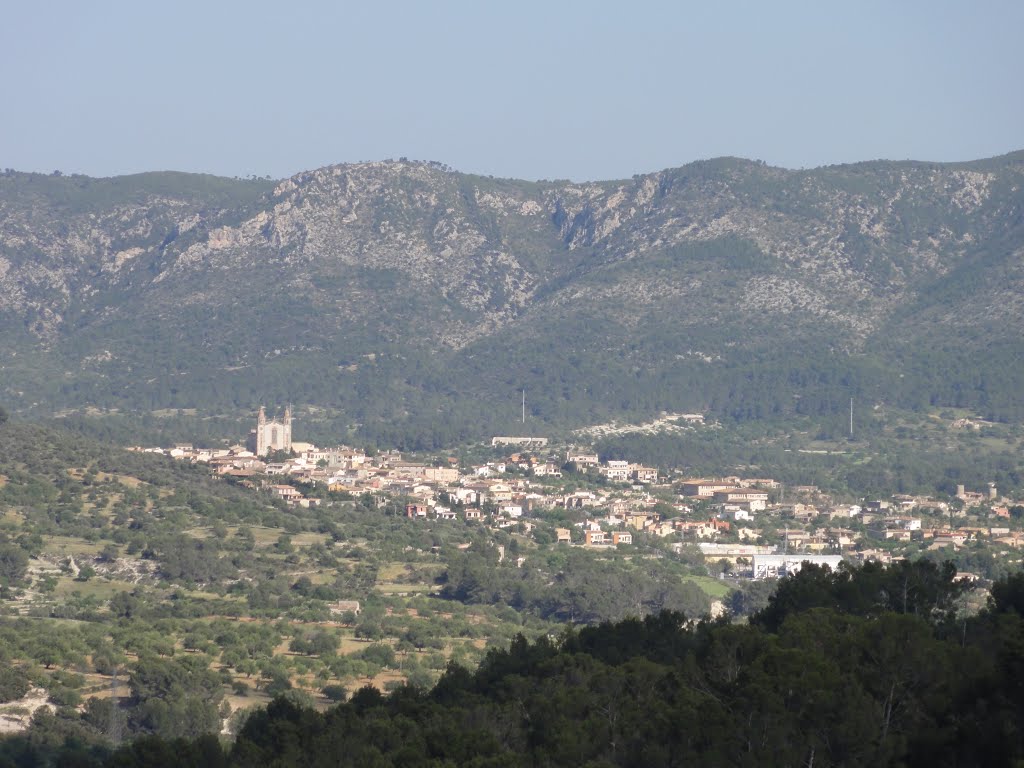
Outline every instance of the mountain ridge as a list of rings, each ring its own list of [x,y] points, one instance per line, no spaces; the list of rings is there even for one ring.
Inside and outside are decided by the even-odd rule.
[[[738,158],[718,158],[611,182],[531,182],[461,174],[437,162],[384,161],[328,166],[275,182],[174,174],[98,179],[0,174],[0,315],[8,383],[2,396],[17,410],[44,413],[63,407],[246,409],[263,400],[281,397],[347,414],[350,422],[452,417],[460,400],[491,402],[525,385],[538,392],[534,417],[549,425],[582,423],[625,409],[745,409],[729,382],[767,376],[775,389],[794,377],[793,361],[836,354],[837,386],[885,400],[908,400],[898,375],[921,366],[914,356],[933,351],[968,377],[978,355],[959,353],[956,341],[1008,347],[1003,357],[1016,355],[1024,306],[1020,265],[1024,238],[1024,151],[967,163],[869,162],[793,172]],[[965,404],[1017,414],[1010,387],[1024,376],[1009,359],[1009,379],[993,403],[971,389]],[[952,400],[932,372],[913,402]],[[865,358],[868,371],[887,370],[880,382],[856,384]],[[777,392],[767,413],[790,409]],[[293,383],[300,370],[313,372],[317,382]]]

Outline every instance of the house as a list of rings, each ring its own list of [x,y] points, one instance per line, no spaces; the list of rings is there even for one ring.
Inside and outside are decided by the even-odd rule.
[[[695,479],[682,482],[681,493],[687,497],[704,498],[711,499],[715,492],[732,488],[733,484],[730,482],[719,480]]]
[[[796,505],[803,508],[799,511],[794,513],[793,518],[798,522],[806,524],[819,517],[820,513],[818,509],[812,506],[802,505]]]
[[[562,475],[561,468],[550,462],[534,464],[531,470],[534,477],[561,477]]]
[[[572,494],[562,497],[560,505],[567,509],[576,509],[593,506],[597,504],[597,497],[591,492],[579,491]]]
[[[714,491],[712,495],[715,501],[733,504],[744,504],[751,511],[762,511],[766,509],[769,495],[766,491],[748,488],[735,487],[733,488],[725,488]]]
[[[807,531],[800,529],[784,529],[780,531],[786,551],[790,549],[800,549],[803,545],[810,535]]]
[[[585,533],[585,542],[587,546],[600,545],[608,544],[605,531],[600,530],[587,530]]]
[[[645,525],[644,530],[652,534],[663,538],[672,535],[676,530],[675,526],[671,523],[667,522],[659,522],[656,520],[649,520],[649,522]]]
[[[569,450],[566,455],[566,462],[572,464],[578,469],[598,466],[599,462],[599,458],[597,454],[573,450]]]
[[[630,465],[630,477],[637,482],[646,484],[653,483],[657,483],[658,479],[658,470],[655,468],[645,467],[641,465]]]
[[[552,497],[540,493],[532,492],[524,495],[523,499],[529,510],[542,509],[549,509],[555,506],[556,500]]]
[[[996,539],[997,542],[1004,545],[1015,549],[1024,546],[1024,538],[1022,538],[1021,534],[1015,532],[1013,533]]]
[[[893,562],[893,555],[883,550],[865,549],[856,553],[856,557],[862,562],[872,561],[884,564],[889,564]]]
[[[464,516],[467,521],[472,520],[481,520],[483,516],[482,510],[476,507],[467,507],[464,511]]]
[[[607,464],[599,469],[599,473],[603,476],[610,482],[627,482],[630,477],[630,466],[628,461],[620,460],[609,460]]]
[[[274,485],[270,487],[270,491],[278,498],[285,500],[287,502],[291,502],[302,498],[302,493],[292,486],[288,485]]]
[[[728,531],[730,528],[730,523],[712,518],[704,521],[686,522],[680,521],[676,523],[675,527],[685,534],[691,534],[699,539],[712,538],[716,537],[720,531]]]
[[[555,528],[556,538],[556,543],[560,544],[564,543],[569,545],[571,542],[571,533],[570,529],[562,528]]]
[[[419,503],[408,503],[405,508],[405,516],[408,518],[426,518],[429,508],[427,504]]]
[[[901,527],[908,531],[920,531],[922,527],[922,522],[920,518],[909,517],[905,516],[898,516],[890,518],[886,521],[888,525]]]
[[[464,487],[451,490],[448,494],[461,504],[476,504],[479,500],[479,493],[476,489],[469,487]]]
[[[830,508],[827,513],[830,520],[843,519],[848,519],[854,517],[862,512],[862,508],[858,505],[841,505]]]
[[[775,552],[775,547],[747,544],[699,543],[698,547],[707,560],[725,560],[735,563],[741,559],[748,559],[757,554],[770,554]]]
[[[610,514],[616,516],[625,518],[629,510],[629,503],[620,499],[612,501],[609,505],[609,510]]]
[[[855,548],[857,543],[858,535],[854,530],[842,528],[829,528],[827,532],[829,548],[839,550],[851,550]]]
[[[753,579],[776,578],[797,573],[805,562],[809,562],[815,565],[828,566],[831,570],[835,571],[843,560],[842,556],[836,555],[830,556],[794,554],[754,554],[753,559]]]
[[[964,545],[970,537],[968,533],[957,530],[942,529],[938,529],[933,532],[933,543],[927,548],[930,550],[940,549],[949,546],[958,547]]]
[[[738,506],[736,507],[726,507],[726,510],[731,513],[733,520],[737,522],[742,521],[747,521],[751,520],[751,515],[749,510]]]
[[[631,545],[633,541],[632,533],[628,532],[612,532],[612,545]]]
[[[511,501],[513,497],[512,489],[507,483],[496,482],[489,486],[488,493],[488,498],[496,503],[506,501]]]
[[[651,522],[656,522],[657,515],[652,516],[644,512],[630,512],[623,517],[626,525],[636,530],[643,530]]]
[[[424,470],[423,475],[424,480],[431,482],[447,485],[452,484],[458,481],[460,476],[457,468],[445,467],[429,467]]]
[[[808,552],[818,553],[831,548],[831,541],[824,533],[813,533],[804,541],[804,547]]]
[[[895,505],[898,506],[901,511],[910,511],[918,505],[918,501],[916,497],[906,494],[896,494],[892,497]]]
[[[431,499],[434,495],[435,489],[428,485],[419,483],[411,486],[408,492],[409,495],[426,500]]]
[[[361,607],[359,600],[339,600],[331,604],[329,610],[332,615],[341,615],[350,612],[356,616],[360,615]]]

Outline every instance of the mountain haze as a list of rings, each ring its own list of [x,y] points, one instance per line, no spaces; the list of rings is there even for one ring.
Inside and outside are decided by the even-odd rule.
[[[295,402],[309,416],[358,426],[370,436],[437,443],[515,426],[520,388],[527,388],[533,429],[576,426],[613,417],[699,409],[739,418],[841,412],[849,396],[911,408],[964,405],[996,419],[1024,417],[1016,392],[1024,388],[1024,152],[970,163],[873,162],[795,172],[735,158],[715,159],[620,181],[581,183],[492,179],[458,173],[438,163],[391,161],[327,167],[275,182],[165,173],[103,179],[4,172],[0,180],[0,396],[10,410],[40,414],[90,407],[127,410],[194,408],[205,414],[247,413],[261,402]]]

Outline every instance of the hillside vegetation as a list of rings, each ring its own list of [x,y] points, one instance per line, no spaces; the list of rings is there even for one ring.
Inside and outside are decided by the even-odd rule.
[[[954,568],[905,563],[887,568],[875,565],[833,574],[811,566],[783,582],[767,607],[744,626],[721,621],[693,624],[677,612],[564,632],[556,638],[514,639],[508,649],[492,650],[475,673],[451,665],[431,691],[405,686],[386,696],[364,687],[348,701],[322,714],[283,698],[250,716],[227,751],[211,737],[192,741],[140,740],[112,754],[87,750],[71,739],[50,749],[83,765],[140,766],[216,765],[247,766],[632,766],[648,768],[691,765],[976,766],[1012,765],[1024,756],[1019,723],[1023,703],[1019,688],[1024,582],[1019,575],[997,584],[988,608],[970,619],[957,613],[963,585],[953,581]],[[23,754],[48,754],[30,742],[8,745],[9,754],[21,747]]]
[[[592,623],[670,609],[703,616],[711,602],[692,577],[706,573],[701,557],[673,558],[659,541],[640,543],[626,552],[569,549],[523,535],[521,526],[500,531],[472,521],[406,520],[402,498],[354,497],[320,488],[318,507],[287,506],[263,491],[210,477],[208,469],[160,456],[125,451],[54,429],[8,422],[0,425],[0,722],[27,726],[31,711],[46,705],[36,716],[43,741],[70,730],[83,742],[101,745],[119,737],[193,737],[230,727],[242,711],[287,691],[298,702],[323,707],[370,683],[385,691],[407,682],[429,688],[451,660],[473,668],[491,647],[505,647],[517,633],[533,639],[556,631],[563,620]]]
[[[381,162],[323,168],[275,183],[153,173],[109,180],[7,173],[0,180],[0,394],[17,413],[100,412],[162,413],[195,408],[202,416],[235,417],[262,402],[293,402],[321,432],[430,448],[515,428],[519,390],[528,389],[529,420],[536,429],[561,429],[626,417],[697,410],[741,420],[841,414],[849,399],[910,409],[965,407],[994,420],[1020,420],[1024,370],[1021,244],[1024,240],[1024,153],[959,164],[874,162],[794,172],[727,157],[609,183],[524,182],[463,175],[436,163]]]

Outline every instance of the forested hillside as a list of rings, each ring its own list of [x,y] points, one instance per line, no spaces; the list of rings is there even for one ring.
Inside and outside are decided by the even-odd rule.
[[[537,429],[561,429],[618,418],[698,410],[737,420],[838,416],[854,396],[860,403],[906,408],[965,407],[994,420],[1020,420],[1023,379],[1021,245],[1024,240],[1024,154],[960,164],[874,162],[794,172],[727,157],[618,181],[582,184],[501,180],[460,174],[438,163],[384,162],[323,168],[276,183],[157,173],[110,180],[6,173],[0,178],[0,393],[16,413],[131,413],[117,417],[158,430],[167,414],[234,419],[262,402],[294,402],[313,432],[425,447],[449,444],[515,428],[519,391],[528,390],[528,420]]]
[[[743,626],[726,621],[694,624],[677,612],[563,632],[557,638],[515,639],[507,650],[491,650],[476,673],[451,665],[431,691],[405,686],[386,696],[368,687],[324,714],[280,698],[250,717],[226,751],[212,738],[189,742],[142,739],[109,756],[69,741],[41,753],[76,760],[76,765],[147,766],[211,765],[316,766],[466,765],[485,766],[676,766],[697,765],[936,766],[1010,766],[1024,757],[1019,722],[1024,704],[1019,689],[1024,631],[1024,580],[1018,575],[995,585],[988,608],[972,618],[958,610],[964,585],[953,580],[954,568],[904,563],[887,569],[876,565],[832,573],[810,566],[782,583],[767,608]],[[9,756],[39,756],[39,746],[24,740],[6,745]]]

